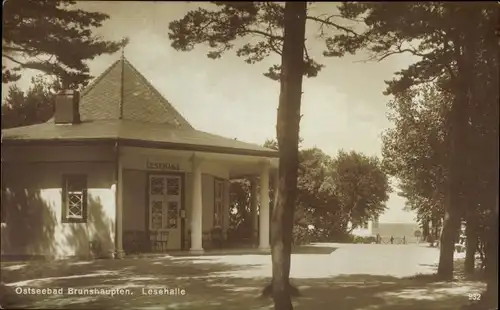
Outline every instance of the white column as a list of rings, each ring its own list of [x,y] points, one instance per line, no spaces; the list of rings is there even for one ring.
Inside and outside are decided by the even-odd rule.
[[[193,156],[192,161],[192,201],[191,224],[191,252],[203,252],[202,239],[202,182],[201,163],[200,159]]]
[[[116,200],[116,235],[115,254],[115,258],[119,259],[124,257],[123,244],[123,171],[121,163],[118,158],[117,173]]]
[[[270,233],[269,224],[269,169],[269,165],[263,165],[261,174],[260,179],[260,199],[259,222],[259,249],[264,250],[269,250],[270,247],[269,242],[269,231]]]
[[[259,221],[258,210],[258,203],[259,199],[258,186],[257,180],[254,176],[251,179],[251,202],[252,224],[252,244],[256,245],[257,244],[259,232],[258,233],[259,228],[259,224],[258,219]]]

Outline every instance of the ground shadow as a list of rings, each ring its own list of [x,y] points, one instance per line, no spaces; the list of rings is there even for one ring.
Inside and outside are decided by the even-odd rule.
[[[270,252],[265,252],[257,250],[259,249],[247,250],[242,249],[228,250],[223,249],[221,250],[207,250],[202,253],[192,253],[192,254],[187,251],[171,252],[168,253],[168,256],[183,258],[194,257],[210,257],[222,255],[227,256],[238,256],[259,255],[266,256],[270,255]]]
[[[57,221],[53,207],[48,204],[41,196],[39,190],[21,188],[12,186],[7,188],[2,188],[2,194],[1,199],[2,207],[5,217],[1,232],[1,248],[2,260],[13,259],[42,258],[53,255],[55,248],[54,238]]]
[[[14,287],[64,288],[65,292],[62,296],[25,295],[21,296],[11,292],[6,294],[3,299],[9,301],[8,308],[92,309],[206,309],[210,310],[223,309],[269,309],[273,306],[271,299],[259,297],[263,287],[271,280],[265,277],[233,277],[242,269],[252,269],[252,265],[226,264],[206,259],[163,257],[161,258],[110,260],[100,260],[84,262],[75,262],[67,261],[20,264],[2,264],[2,281]],[[350,274],[311,279],[292,279],[292,283],[300,289],[301,297],[294,299],[295,310],[332,309],[352,310],[366,309],[375,310],[382,309],[455,310],[467,302],[467,295],[472,292],[480,292],[484,285],[478,282],[447,283],[424,278],[419,279],[359,274]],[[111,289],[122,289],[129,294],[112,296],[84,293],[68,294],[67,288]],[[157,295],[147,293],[164,288],[185,290],[185,294]]]
[[[177,257],[185,257],[208,256],[216,256],[220,255],[229,256],[261,255],[270,255],[270,250],[265,251],[261,250],[256,247],[236,248],[210,249],[206,250],[202,253],[196,253],[192,254],[187,251],[173,251],[166,253],[170,256]],[[328,246],[306,245],[296,246],[292,248],[292,254],[300,254],[329,255],[339,248],[338,247]],[[133,257],[139,257],[142,255],[130,255]]]
[[[308,245],[304,245],[302,246],[298,246],[293,248],[292,250],[292,254],[313,254],[328,255],[332,253],[339,248],[331,246],[322,246]]]
[[[480,262],[476,262],[476,265],[473,273],[467,273],[465,270],[465,259],[460,258],[454,261],[454,279],[456,280],[463,279],[475,281],[485,281],[486,279],[485,275],[484,270],[481,270],[480,266]],[[418,264],[424,267],[428,267],[436,273],[438,269],[438,264],[436,263],[434,264]],[[434,275],[438,280],[439,278],[435,273]],[[423,276],[422,274],[418,276]]]

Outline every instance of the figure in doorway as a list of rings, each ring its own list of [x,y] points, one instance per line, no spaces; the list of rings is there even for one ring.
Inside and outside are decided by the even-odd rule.
[[[394,240],[393,236],[391,236],[390,241],[392,245],[394,241]]]

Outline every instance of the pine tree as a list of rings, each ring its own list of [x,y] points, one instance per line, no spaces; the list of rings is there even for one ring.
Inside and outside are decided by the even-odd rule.
[[[4,1],[3,11],[2,74],[2,82],[7,83],[19,80],[23,69],[33,69],[60,78],[64,88],[76,88],[86,85],[91,78],[86,61],[91,60],[100,55],[114,53],[127,43],[127,39],[120,42],[107,41],[91,33],[94,29],[101,26],[110,16],[97,12],[88,12],[73,8],[77,1],[67,0],[16,0],[14,1]]]

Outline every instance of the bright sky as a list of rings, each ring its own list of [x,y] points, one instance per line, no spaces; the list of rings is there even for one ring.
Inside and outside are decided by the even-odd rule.
[[[170,21],[181,18],[189,10],[197,7],[201,3],[171,2],[128,2],[82,1],[77,4],[82,9],[107,13],[112,17],[96,33],[107,39],[117,40],[129,36],[130,42],[125,51],[125,56],[179,111],[197,129],[248,142],[261,144],[267,139],[275,137],[276,114],[279,91],[279,84],[261,75],[270,65],[280,63],[276,56],[254,65],[248,65],[231,51],[218,60],[213,60],[206,57],[207,48],[201,46],[190,52],[179,52],[170,47],[168,36],[168,26]],[[316,60],[326,66],[317,78],[305,79],[303,89],[301,132],[304,148],[316,146],[331,155],[335,155],[340,149],[360,151],[368,155],[380,155],[382,131],[391,125],[386,118],[388,97],[381,94],[385,88],[384,81],[392,78],[394,72],[406,67],[413,61],[411,57],[403,55],[390,57],[380,63],[359,61],[366,59],[366,54],[341,58],[323,58],[324,43],[314,38],[309,38],[308,43],[312,56],[317,55]],[[388,203],[389,210],[381,217],[380,222],[413,222],[414,214],[402,210],[404,206],[404,200],[393,193]],[[117,54],[101,56],[90,62],[91,73],[96,77],[121,56]],[[315,9],[318,13],[332,9],[334,3],[317,3]],[[29,83],[31,74],[26,74],[19,85],[25,88]],[[308,23],[308,33],[315,33],[317,26]]]

